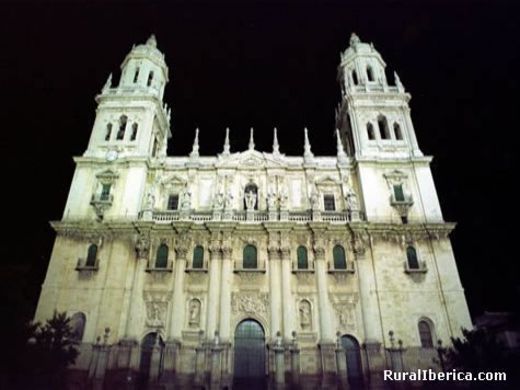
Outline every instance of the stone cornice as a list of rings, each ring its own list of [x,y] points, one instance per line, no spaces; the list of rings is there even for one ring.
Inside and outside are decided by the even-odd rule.
[[[386,223],[356,222],[341,224],[333,224],[326,222],[310,222],[306,224],[297,224],[286,222],[282,222],[247,224],[241,224],[234,222],[210,222],[202,224],[196,224],[190,221],[177,221],[170,224],[161,224],[144,221],[110,221],[98,222],[91,220],[66,220],[64,221],[53,221],[49,223],[59,235],[70,236],[101,236],[112,237],[116,235],[136,234],[146,232],[170,232],[176,234],[182,234],[208,231],[210,233],[224,232],[229,234],[247,232],[267,233],[272,232],[292,232],[296,234],[306,232],[312,232],[319,235],[367,235],[375,238],[390,239],[403,237],[440,239],[447,238],[457,225],[451,222],[398,224]]]

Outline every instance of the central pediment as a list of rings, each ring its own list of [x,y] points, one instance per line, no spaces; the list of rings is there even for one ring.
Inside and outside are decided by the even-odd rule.
[[[222,154],[218,156],[218,161],[217,166],[247,167],[249,169],[254,168],[277,167],[282,166],[286,164],[283,155],[275,155],[271,153],[265,153],[250,149],[243,152],[232,153],[228,155]]]

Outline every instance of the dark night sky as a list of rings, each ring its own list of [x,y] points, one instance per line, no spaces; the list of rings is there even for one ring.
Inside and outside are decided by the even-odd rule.
[[[2,278],[24,291],[27,303],[35,301],[51,251],[54,234],[47,222],[61,218],[74,168],[72,156],[84,153],[95,116],[95,97],[111,71],[119,78],[119,65],[134,43],[143,43],[151,33],[156,33],[159,49],[166,54],[171,80],[164,95],[173,112],[169,154],[182,155],[190,151],[195,127],[200,127],[201,154],[212,155],[221,151],[226,125],[231,128],[232,150],[245,150],[250,126],[254,126],[257,149],[270,151],[273,126],[277,126],[282,153],[302,155],[303,127],[308,126],[314,154],[335,154],[334,109],[340,97],[335,75],[340,51],[346,49],[351,31],[355,31],[363,41],[372,41],[388,65],[387,75],[397,70],[405,87],[412,95],[412,117],[422,152],[435,157],[432,167],[445,219],[459,223],[451,238],[473,316],[485,310],[512,310],[518,301],[518,257],[511,247],[514,238],[512,228],[515,197],[513,168],[519,165],[514,134],[518,131],[518,78],[520,38],[519,12],[511,3],[496,1],[450,1],[324,2],[235,2],[187,2],[168,7],[152,2],[92,2],[20,2],[0,5],[0,80],[2,105],[1,154],[4,159],[4,243],[1,247]],[[23,280],[16,280],[18,267],[23,269]]]

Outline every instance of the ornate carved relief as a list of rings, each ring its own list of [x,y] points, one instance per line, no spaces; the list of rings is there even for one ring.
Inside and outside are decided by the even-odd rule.
[[[137,256],[140,259],[147,259],[149,254],[150,246],[150,240],[147,234],[141,234],[137,239],[135,250],[136,250]]]
[[[356,314],[355,312],[359,297],[357,293],[353,293],[351,294],[337,295],[332,297],[334,311],[335,311],[339,326],[343,329],[348,329],[354,331],[357,325],[356,320]]]
[[[144,291],[144,297],[147,317],[146,318],[146,326],[153,328],[161,328],[165,327],[167,308],[168,310],[168,293],[165,291]]]
[[[259,314],[265,317],[267,315],[269,302],[268,295],[267,293],[256,292],[246,293],[240,292],[242,293],[232,293],[232,309],[233,313]]]

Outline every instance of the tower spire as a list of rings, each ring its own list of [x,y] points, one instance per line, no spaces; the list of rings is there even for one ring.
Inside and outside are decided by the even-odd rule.
[[[230,154],[230,150],[229,133],[229,127],[227,127],[226,130],[225,140],[223,149],[223,153],[224,155],[228,155]]]
[[[337,158],[339,162],[345,162],[347,157],[345,152],[343,146],[340,136],[339,129],[336,129],[337,147]]]
[[[195,137],[191,153],[190,152],[190,156],[191,158],[195,158],[199,157],[199,128],[196,128],[195,135]]]
[[[305,126],[304,131],[304,160],[308,160],[313,158],[314,156],[311,150],[311,147],[308,136],[308,130]]]
[[[254,150],[255,147],[253,133],[254,131],[252,127],[251,126],[250,133],[250,138],[248,148],[249,146],[249,150]]]
[[[277,137],[277,129],[278,128],[274,127],[273,145],[273,154],[278,155],[280,154],[279,149],[279,145]]]
[[[157,42],[156,38],[154,34],[151,34],[146,43],[146,45],[154,47],[157,47]]]

